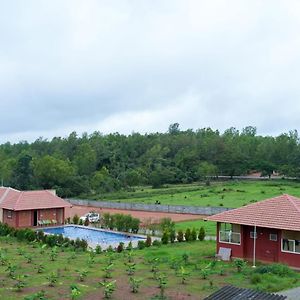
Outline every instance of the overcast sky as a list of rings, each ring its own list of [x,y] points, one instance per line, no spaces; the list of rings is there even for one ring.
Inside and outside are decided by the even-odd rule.
[[[300,119],[300,1],[253,0],[221,1],[134,0],[130,1],[98,0],[25,0],[0,0],[0,143],[8,141],[16,142],[26,139],[32,141],[40,137],[66,136],[72,131],[92,133],[97,130],[104,133],[117,132],[123,133],[167,131],[169,124],[179,122],[182,129],[209,127],[222,130],[233,126],[239,128],[249,125],[256,126],[260,134],[275,135],[293,129],[299,129]]]

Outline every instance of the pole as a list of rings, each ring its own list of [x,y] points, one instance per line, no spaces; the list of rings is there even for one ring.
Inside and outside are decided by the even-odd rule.
[[[254,226],[254,235],[253,250],[253,266],[251,267],[255,268],[256,266],[256,240],[257,236],[256,223]]]

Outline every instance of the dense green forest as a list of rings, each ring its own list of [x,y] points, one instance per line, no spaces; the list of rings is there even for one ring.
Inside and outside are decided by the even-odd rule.
[[[267,175],[273,171],[277,171],[287,176],[300,177],[300,145],[297,130],[274,137],[257,135],[256,128],[249,126],[240,131],[234,128],[230,128],[223,133],[207,128],[183,131],[179,129],[179,124],[170,124],[169,130],[165,133],[140,134],[135,132],[127,136],[116,133],[105,135],[98,132],[89,135],[85,133],[80,137],[74,132],[65,138],[56,137],[49,141],[39,137],[34,143],[20,142],[15,144],[7,143],[0,145],[0,177],[6,186],[11,186],[22,190],[42,188],[47,189],[55,188],[61,196],[73,196],[85,194],[108,192],[132,187],[138,185],[151,185],[155,188],[167,183],[189,183],[203,179],[208,176],[227,175],[231,176],[246,174],[253,170],[260,171]]]

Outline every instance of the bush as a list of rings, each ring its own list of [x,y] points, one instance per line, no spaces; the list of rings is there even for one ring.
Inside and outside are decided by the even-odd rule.
[[[289,276],[293,271],[287,266],[282,264],[271,264],[269,265],[264,265],[260,266],[255,269],[255,273],[264,274],[269,273],[277,275],[281,277]]]
[[[73,224],[78,224],[79,222],[79,216],[76,214],[74,215],[72,220]]]
[[[164,231],[161,239],[163,245],[164,244],[168,244],[169,240],[169,235],[168,231]]]
[[[199,231],[198,238],[201,242],[202,241],[205,239],[205,235],[206,235],[204,227],[201,227]]]
[[[145,241],[141,240],[139,240],[138,243],[138,249],[142,250],[143,249],[147,246],[146,245]]]
[[[174,243],[174,242],[176,238],[176,233],[175,229],[172,229],[170,232],[169,236],[170,238],[170,242],[173,243]]]
[[[190,240],[191,242],[191,232],[190,228],[187,228],[185,232],[184,238],[185,236],[185,241],[189,242]]]
[[[83,223],[82,218],[81,220],[80,218],[78,225],[81,225],[82,227]]]
[[[152,246],[155,246],[160,247],[162,244],[162,242],[158,240],[154,240],[152,244]]]
[[[146,247],[150,247],[152,243],[152,240],[150,235],[147,235],[147,238],[145,243],[146,245]]]
[[[258,284],[262,282],[262,275],[257,273],[253,274],[252,273],[250,280],[251,284]]]
[[[117,247],[117,252],[119,253],[123,252],[124,248],[124,243],[122,242],[121,241]]]
[[[196,241],[197,239],[197,233],[195,228],[193,228],[191,232],[191,241]]]
[[[102,251],[100,244],[99,246],[98,244],[95,248],[95,252],[96,254],[100,254]]]
[[[177,241],[179,242],[183,242],[184,239],[184,235],[182,230],[179,230],[177,236]]]
[[[90,219],[86,218],[83,225],[85,226],[89,226],[89,220]]]

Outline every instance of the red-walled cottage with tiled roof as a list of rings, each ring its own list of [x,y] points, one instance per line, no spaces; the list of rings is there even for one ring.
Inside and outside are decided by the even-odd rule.
[[[31,191],[19,191],[15,189],[6,187],[0,187],[0,221],[14,227],[31,227],[46,224],[63,224],[65,216],[65,208],[72,206],[69,203],[59,197],[52,191],[47,190]]]
[[[285,263],[293,267],[300,268],[300,199],[289,195],[282,195],[280,196],[214,215],[205,220],[217,222],[217,253],[221,247],[231,249],[231,256],[251,260],[255,258],[260,261]]]

